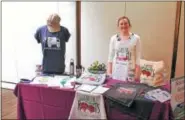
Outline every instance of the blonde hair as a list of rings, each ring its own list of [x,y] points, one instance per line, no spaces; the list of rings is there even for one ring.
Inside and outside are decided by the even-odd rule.
[[[50,15],[49,16],[47,20],[47,24],[58,23],[59,24],[61,19],[59,15],[55,13],[54,13]]]

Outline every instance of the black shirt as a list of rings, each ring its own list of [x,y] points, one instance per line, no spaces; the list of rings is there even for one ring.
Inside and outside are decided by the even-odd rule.
[[[62,74],[65,70],[65,59],[66,45],[66,41],[67,43],[71,35],[68,30],[68,29],[62,26],[59,32],[49,32],[47,27],[46,25],[37,29],[36,33],[35,34],[35,38],[39,44],[40,42],[42,46],[43,58],[42,64],[43,68],[43,73],[58,74]]]

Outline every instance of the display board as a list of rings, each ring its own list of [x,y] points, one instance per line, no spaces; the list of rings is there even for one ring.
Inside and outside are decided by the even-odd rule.
[[[185,110],[184,95],[184,76],[182,77],[175,78],[171,80],[171,95],[172,95],[171,99],[171,103],[173,111],[175,118],[175,119],[179,119],[178,120],[185,117]]]

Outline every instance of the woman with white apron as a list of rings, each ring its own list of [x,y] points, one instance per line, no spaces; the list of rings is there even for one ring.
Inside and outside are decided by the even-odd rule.
[[[108,65],[107,74],[112,76],[113,79],[125,81],[132,81],[139,80],[140,72],[140,62],[141,50],[140,37],[137,35],[130,32],[131,25],[130,21],[127,17],[123,16],[118,19],[118,25],[119,33],[111,37],[109,48],[109,52]]]

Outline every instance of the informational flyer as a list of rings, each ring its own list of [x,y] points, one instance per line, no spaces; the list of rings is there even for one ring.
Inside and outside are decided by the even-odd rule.
[[[185,115],[185,109],[184,96],[185,92],[184,94],[184,75],[183,77],[175,78],[171,80],[171,103],[174,114],[175,119],[179,120],[180,119],[184,118],[185,117],[184,113]]]

